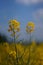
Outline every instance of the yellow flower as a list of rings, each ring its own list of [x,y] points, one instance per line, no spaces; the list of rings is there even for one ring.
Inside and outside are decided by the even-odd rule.
[[[34,30],[35,25],[34,24],[33,22],[28,22],[27,27],[26,25],[26,30],[29,34],[29,32],[33,32]]]
[[[15,59],[16,57],[16,52],[15,51],[12,51],[8,53],[10,54],[8,55],[12,55]]]
[[[20,22],[19,22],[15,20],[10,20],[9,22],[10,26],[8,26],[12,29],[13,28],[14,30],[18,30],[16,29],[20,27]]]
[[[28,22],[27,26],[29,26],[33,28],[34,28],[34,23],[32,22]]]
[[[20,25],[20,22],[18,22],[15,20],[10,20],[9,23],[16,26]]]

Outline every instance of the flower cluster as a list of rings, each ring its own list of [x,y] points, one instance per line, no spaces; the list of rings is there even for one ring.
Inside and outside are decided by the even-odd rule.
[[[8,31],[15,31],[19,32],[20,28],[20,22],[18,22],[15,20],[10,20],[9,23],[9,27]]]
[[[28,22],[27,27],[26,25],[26,30],[29,34],[29,32],[33,32],[34,30],[34,26],[36,25],[32,22]]]

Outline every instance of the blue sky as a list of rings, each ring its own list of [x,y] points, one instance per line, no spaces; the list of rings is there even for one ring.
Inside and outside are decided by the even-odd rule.
[[[43,0],[0,0],[0,32],[5,33],[7,34],[5,35],[10,35],[7,30],[8,30],[8,24],[9,20],[14,19],[15,19],[21,23],[20,28],[21,26],[21,33],[20,31],[21,35],[21,38],[27,39],[27,35],[28,36],[25,30],[26,26],[26,25],[29,21],[33,21],[35,25],[35,30],[32,34],[32,39],[43,40]]]

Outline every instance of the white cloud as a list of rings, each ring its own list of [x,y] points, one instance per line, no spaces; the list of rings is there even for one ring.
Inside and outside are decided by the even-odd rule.
[[[43,8],[42,8],[40,9],[39,9],[36,11],[32,13],[34,21],[35,21],[36,29],[38,28],[39,31],[40,29],[43,30]]]
[[[35,23],[35,35],[36,39],[43,39],[43,8],[39,9],[35,11],[34,11],[32,15],[33,15],[33,19]]]
[[[29,5],[27,4],[35,4],[43,2],[43,0],[16,0],[17,3]]]
[[[43,9],[39,9],[41,10],[38,10],[39,15],[42,16],[43,16]]]
[[[33,13],[33,17],[36,19],[40,19],[39,20],[43,19],[43,8],[41,9],[39,9]]]

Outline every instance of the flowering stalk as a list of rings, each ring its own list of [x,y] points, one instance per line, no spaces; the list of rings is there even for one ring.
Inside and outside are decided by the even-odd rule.
[[[20,30],[20,22],[19,22],[15,20],[10,20],[9,23],[9,27],[8,31],[13,33],[10,35],[14,38],[13,41],[15,44],[15,36],[16,32],[19,32]]]
[[[31,45],[31,34],[34,30],[34,23],[32,22],[28,22],[27,26],[26,27],[26,32],[30,34],[30,39],[29,40]],[[29,56],[28,60],[27,65],[30,65],[30,54],[31,56],[30,51],[30,44],[29,47]]]

